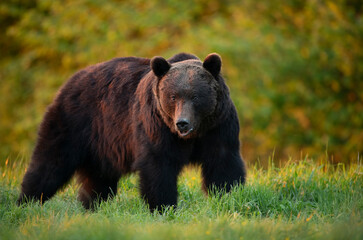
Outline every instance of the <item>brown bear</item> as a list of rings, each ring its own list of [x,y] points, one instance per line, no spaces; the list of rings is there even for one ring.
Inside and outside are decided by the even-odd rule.
[[[246,170],[239,151],[239,123],[235,108],[229,95],[229,91],[221,74],[221,57],[216,54],[209,54],[202,63],[195,55],[180,53],[167,60],[161,57],[155,57],[151,59],[131,57],[115,59],[88,67],[78,72],[61,88],[54,101],[49,107],[40,126],[37,143],[29,166],[24,177],[18,203],[32,199],[45,201],[50,198],[76,174],[81,185],[79,198],[85,208],[92,208],[97,200],[105,200],[115,194],[120,177],[131,172],[138,171],[140,178],[140,192],[152,211],[177,204],[177,177],[185,164],[198,164],[202,168],[203,188],[206,192],[218,190],[229,191],[233,185],[245,183]]]

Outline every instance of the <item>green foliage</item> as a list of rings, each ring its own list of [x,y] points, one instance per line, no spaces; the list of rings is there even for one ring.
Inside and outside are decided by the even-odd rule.
[[[38,203],[32,203],[18,208],[15,204],[21,179],[25,171],[26,161],[10,160],[0,167],[0,239],[219,239],[363,239],[363,191],[362,164],[352,164],[348,167],[342,164],[335,166],[328,163],[317,164],[312,161],[302,160],[298,163],[288,162],[283,168],[277,168],[272,164],[265,170],[255,166],[248,169],[247,184],[243,187],[236,187],[228,194],[221,196],[206,196],[201,190],[201,177],[200,170],[195,168],[187,168],[180,177],[178,183],[179,198],[177,210],[167,209],[161,214],[150,214],[146,205],[139,196],[137,185],[139,179],[134,175],[122,178],[119,183],[118,192],[113,199],[103,203],[93,212],[84,210],[77,198],[78,186],[74,181],[42,206]]]
[[[363,51],[362,47],[363,37],[362,6],[359,0],[319,1],[304,1],[298,0],[280,1],[276,0],[262,1],[205,0],[199,1],[184,0],[150,1],[108,1],[92,0],[64,1],[42,0],[35,1],[10,0],[0,3],[0,27],[3,33],[0,37],[1,56],[0,61],[0,77],[1,81],[0,96],[0,155],[4,159],[10,155],[19,154],[29,155],[35,140],[37,127],[48,105],[52,100],[58,89],[77,69],[115,57],[134,55],[148,57],[159,55],[169,57],[180,51],[191,52],[203,58],[210,52],[219,52],[223,59],[223,69],[241,120],[243,149],[242,153],[252,163],[259,157],[264,160],[273,150],[277,159],[287,155],[297,158],[301,151],[317,156],[324,151],[336,161],[351,162],[363,149]]]

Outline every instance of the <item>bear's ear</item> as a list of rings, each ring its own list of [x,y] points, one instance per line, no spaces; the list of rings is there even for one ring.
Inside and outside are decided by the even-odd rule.
[[[171,66],[163,57],[156,56],[151,59],[151,64],[150,62],[151,68],[152,70],[157,77],[161,77],[165,75],[169,70]]]
[[[214,53],[210,53],[205,59],[203,63],[203,67],[207,70],[215,77],[217,77],[219,74],[221,69],[221,65],[222,63],[221,58],[218,54]]]

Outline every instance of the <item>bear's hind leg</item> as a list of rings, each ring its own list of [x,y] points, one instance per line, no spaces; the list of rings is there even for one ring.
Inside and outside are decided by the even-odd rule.
[[[75,172],[76,168],[72,163],[67,157],[52,153],[49,150],[48,154],[41,154],[42,156],[35,152],[36,157],[33,157],[32,161],[23,179],[21,187],[21,193],[17,201],[18,205],[22,203],[33,199],[38,200],[42,203],[47,200],[51,198],[56,192],[56,191],[67,183]]]
[[[94,209],[96,205],[102,201],[106,201],[110,198],[113,198],[117,192],[117,188],[118,178],[112,179],[105,177],[100,176],[96,173],[91,173],[90,171],[82,170],[78,172],[78,180],[80,184],[81,182],[81,187],[79,191],[79,197],[78,197],[85,209]]]
[[[38,139],[30,164],[22,182],[21,193],[18,199],[18,204],[32,199],[39,200],[42,202],[52,197],[58,189],[65,185],[71,178],[82,161],[83,155],[83,150],[85,149],[84,142],[79,134],[75,134],[71,129],[65,120],[58,107],[56,105],[49,108],[40,127]]]

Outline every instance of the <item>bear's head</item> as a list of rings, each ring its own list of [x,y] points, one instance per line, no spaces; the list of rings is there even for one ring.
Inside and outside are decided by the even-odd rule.
[[[221,68],[221,57],[217,54],[213,53],[208,55],[203,62],[195,59],[190,59],[170,64],[168,61],[161,57],[154,57],[151,61],[151,68],[157,79],[157,83],[153,90],[158,102],[158,109],[164,121],[169,128],[181,138],[186,139],[192,138],[200,136],[206,128],[210,127],[210,119],[214,117],[218,101],[220,87],[218,81]]]

